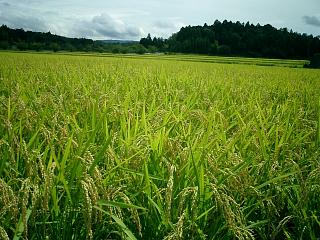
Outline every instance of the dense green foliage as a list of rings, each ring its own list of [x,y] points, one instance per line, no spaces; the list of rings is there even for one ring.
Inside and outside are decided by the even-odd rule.
[[[320,52],[320,38],[305,34],[301,34],[289,31],[285,28],[281,29],[277,29],[268,24],[263,26],[246,23],[224,21],[222,22],[216,20],[213,25],[195,26],[182,27],[179,31],[167,39],[152,37],[149,33],[146,38],[142,38],[139,43],[133,42],[117,42],[95,41],[88,39],[82,39],[62,37],[49,33],[44,33],[25,31],[22,29],[11,29],[4,25],[0,26],[0,49],[36,50],[34,51],[49,50],[56,52],[59,51],[78,51],[108,53],[122,53],[120,54],[135,53],[139,54],[160,52],[171,53],[191,53],[215,55],[257,57],[289,59],[310,59],[316,54]]]
[[[307,64],[306,67],[315,68],[320,68],[320,53],[316,54],[311,58],[310,64]]]
[[[320,95],[319,70],[308,69],[175,61],[84,56],[72,56],[18,53],[0,53],[0,238],[5,239],[240,239],[316,239],[320,237],[320,162],[319,158],[320,142]]]
[[[194,53],[218,55],[230,55],[260,57],[283,58],[293,58],[310,59],[316,53],[320,53],[320,38],[305,34],[301,34],[289,31],[285,28],[279,30],[268,24],[263,26],[246,23],[246,24],[238,22],[234,23],[226,20],[222,22],[216,20],[213,25],[195,26],[189,26],[181,28],[180,31],[174,34],[167,40],[156,38],[152,40],[150,35],[146,38],[141,39],[140,43],[146,47],[153,46],[163,49],[163,46],[167,46],[167,51],[185,53]]]

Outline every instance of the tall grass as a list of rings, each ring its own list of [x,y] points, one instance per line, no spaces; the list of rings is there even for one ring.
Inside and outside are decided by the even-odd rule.
[[[320,92],[319,71],[302,69],[165,61],[67,56],[0,53],[0,238],[5,239],[229,239],[316,239],[320,237],[320,173],[319,142],[320,110],[319,106]]]

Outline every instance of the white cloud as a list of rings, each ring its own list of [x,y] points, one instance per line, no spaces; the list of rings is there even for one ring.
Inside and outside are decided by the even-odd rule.
[[[78,36],[80,35],[85,37],[89,37],[97,39],[140,39],[144,34],[143,29],[126,23],[122,20],[112,17],[105,13],[92,17],[92,19],[75,21],[72,31],[72,35]]]

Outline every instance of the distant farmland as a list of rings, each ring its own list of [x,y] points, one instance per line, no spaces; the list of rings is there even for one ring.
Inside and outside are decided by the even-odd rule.
[[[279,60],[187,55],[132,55],[48,54],[0,52],[0,239],[290,239],[320,239],[320,70],[300,68],[307,62],[299,60]]]

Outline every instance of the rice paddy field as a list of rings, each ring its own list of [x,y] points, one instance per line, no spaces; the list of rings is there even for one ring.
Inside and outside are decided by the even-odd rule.
[[[291,61],[193,56],[113,56],[19,53],[0,52],[0,239],[238,239],[320,239],[320,70],[302,69],[303,61]]]

